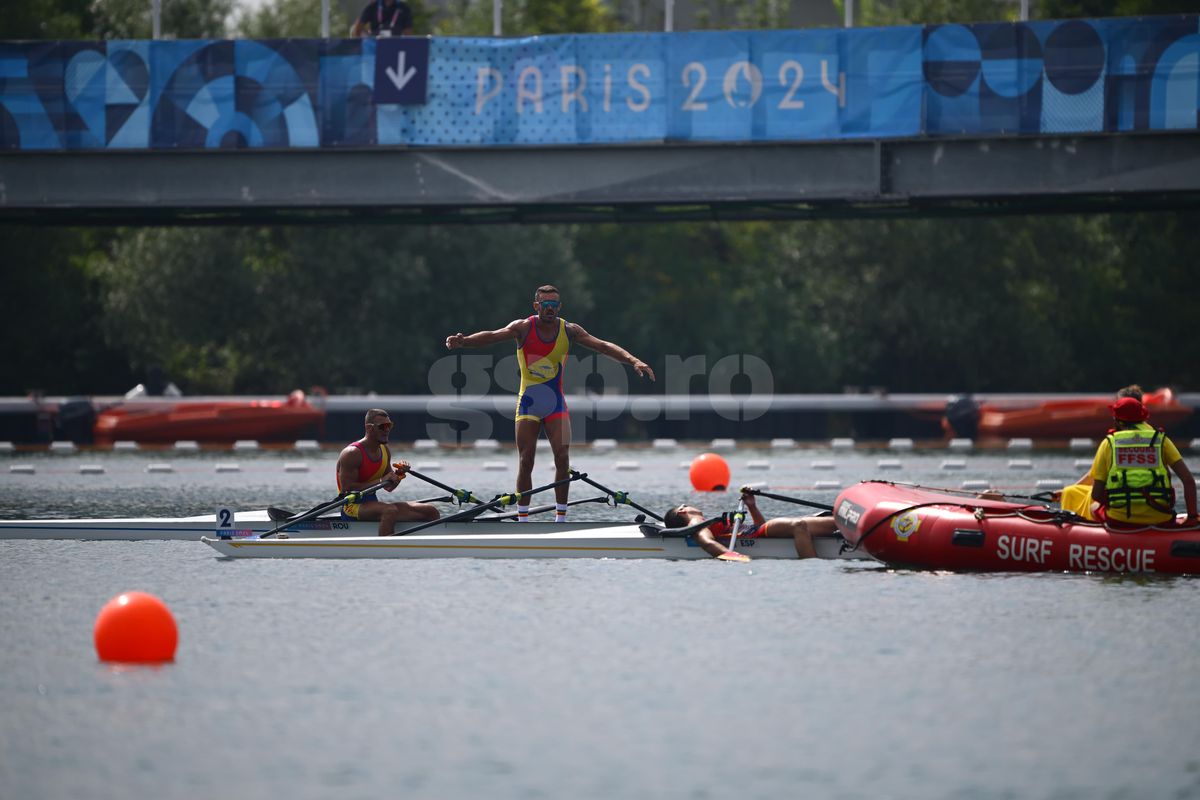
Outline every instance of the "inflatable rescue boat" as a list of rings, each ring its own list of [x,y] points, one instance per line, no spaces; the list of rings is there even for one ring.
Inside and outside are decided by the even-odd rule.
[[[1098,439],[1112,426],[1111,396],[1097,396],[1047,400],[1033,405],[1013,406],[1010,401],[979,403],[969,396],[961,395],[952,398],[946,404],[942,420],[942,429],[950,435],[972,438],[1002,438],[1025,437],[1036,439],[1051,439],[1084,437]],[[1143,401],[1155,426],[1170,429],[1188,419],[1195,411],[1191,406],[1183,404],[1169,387],[1144,394]]]
[[[170,403],[133,401],[102,411],[96,418],[93,428],[94,441],[99,444],[110,444],[116,441],[125,440],[147,443],[170,443],[182,440],[194,440],[200,442],[232,442],[241,439],[269,442],[285,440],[321,430],[325,417],[325,409],[310,404],[304,392],[295,389],[286,400],[179,400]]]
[[[879,481],[866,481],[842,491],[835,504],[836,525],[850,547],[859,549],[892,567],[964,571],[1051,571],[1164,574],[1200,574],[1200,528],[1168,526],[1142,528],[1135,531],[1114,530],[1071,513],[1043,505],[981,499],[974,496],[955,496],[952,490],[934,490]]]

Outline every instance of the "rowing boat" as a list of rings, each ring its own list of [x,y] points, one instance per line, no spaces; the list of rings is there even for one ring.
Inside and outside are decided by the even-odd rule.
[[[217,525],[218,514],[171,518],[0,520],[0,539],[129,541],[160,540],[199,541],[203,536],[241,540],[254,539],[281,528],[289,538],[378,538],[378,523],[344,519],[337,515],[328,515],[284,526],[265,510],[229,512],[227,524]],[[610,522],[589,522],[579,521],[567,523],[537,522],[522,523],[483,517],[468,521],[450,522],[427,529],[429,536],[458,534],[471,536],[509,532],[518,524],[531,526],[530,530],[577,534],[581,532],[631,526],[630,521]],[[416,526],[419,522],[397,524],[397,535]]]
[[[466,523],[435,534],[432,529],[410,536],[357,536],[314,538],[287,534],[288,538],[244,539],[201,538],[222,556],[232,558],[508,558],[627,558],[710,559],[693,536],[665,535],[659,525],[622,523],[577,523],[573,524],[493,522]],[[796,552],[791,539],[740,537],[736,549],[752,558],[796,559]],[[819,558],[843,558],[841,536],[816,537],[813,539]]]
[[[673,530],[644,520],[661,517],[630,499],[626,492],[617,492],[573,469],[568,477],[525,492],[532,495],[580,480],[604,492],[602,496],[571,501],[570,505],[606,501],[642,512],[633,521],[517,522],[513,513],[498,513],[500,508],[516,503],[516,494],[499,495],[484,503],[468,491],[455,488],[408,468],[410,474],[451,494],[421,502],[447,502],[454,499],[474,506],[438,519],[397,524],[391,536],[378,536],[378,523],[344,519],[338,511],[352,498],[385,487],[385,481],[333,499],[299,515],[276,508],[238,513],[223,507],[214,514],[170,519],[11,520],[0,520],[0,539],[151,540],[200,540],[228,558],[640,558],[709,559],[695,534],[718,517]],[[795,545],[791,538],[777,539],[735,535],[729,547],[753,558],[796,559]],[[839,532],[812,538],[818,558],[866,558],[849,552]],[[754,491],[769,497],[830,510],[811,501]],[[547,505],[528,510],[530,514],[546,512],[555,507]]]
[[[38,519],[34,520],[0,520],[0,539],[69,540],[124,541],[167,540],[197,541],[204,535],[215,535],[218,529],[216,514],[171,518]],[[227,529],[239,538],[259,536],[276,528],[278,523],[272,521],[266,510],[238,512]],[[377,532],[379,524],[360,522],[343,523],[335,519],[313,520],[311,534],[299,530],[295,535],[328,536],[335,528],[341,534],[341,524],[350,526],[345,535],[368,535]]]
[[[494,558],[642,558],[695,559],[708,558],[693,536],[663,535],[661,526],[626,521],[526,522],[482,518],[436,525],[411,536],[378,537],[378,523],[346,520],[331,515],[288,525],[277,538],[259,538],[280,526],[265,510],[240,512],[218,533],[217,514],[172,518],[41,520],[0,520],[0,539],[133,541],[154,540],[204,541],[226,557],[408,558],[453,557]],[[740,537],[737,549],[754,558],[796,558],[792,540]],[[820,558],[840,558],[841,537],[824,537],[815,541]],[[398,535],[418,523],[398,524]]]

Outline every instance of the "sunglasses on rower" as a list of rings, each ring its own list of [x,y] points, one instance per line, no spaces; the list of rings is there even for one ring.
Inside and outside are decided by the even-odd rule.
[[[380,430],[386,432],[391,430],[395,425],[390,421],[379,423],[368,423],[369,426],[375,427]]]
[[[541,309],[557,309],[560,305],[562,301],[556,300],[543,300],[537,302]]]

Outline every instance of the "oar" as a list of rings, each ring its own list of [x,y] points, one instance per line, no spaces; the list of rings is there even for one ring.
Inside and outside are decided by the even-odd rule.
[[[299,515],[295,512],[275,507],[267,507],[268,517],[275,522],[290,521],[294,520]],[[412,502],[422,503],[449,502],[455,499],[450,496],[436,496],[438,497],[423,498]]]
[[[734,514],[734,519],[732,528],[730,532],[730,539],[729,546],[726,552],[715,557],[720,560],[738,562],[745,562],[751,560],[746,555],[736,552],[737,538],[746,514],[746,505],[744,500],[739,500],[737,508]]]
[[[465,519],[473,519],[489,509],[507,505],[515,504],[522,495],[532,495],[567,484],[576,480],[586,478],[586,474],[573,472],[570,477],[553,482],[527,491],[498,495],[490,501],[473,507],[449,516],[429,521],[401,531],[395,531],[386,535],[408,535],[431,527]]]
[[[627,492],[617,492],[589,478],[585,474],[580,476],[581,480],[599,490],[606,492],[613,499],[614,505],[628,505],[645,514],[659,521],[663,521],[663,517],[656,513],[630,500]],[[573,469],[571,474],[578,474]]]
[[[571,506],[579,504],[599,502],[605,502],[609,499],[607,495],[603,495],[590,498],[569,501],[566,505]],[[510,512],[508,513],[476,518],[482,520],[491,521],[512,519],[518,516],[520,512]],[[550,504],[531,508],[528,513],[531,515],[542,513],[556,509],[556,505]]]
[[[259,538],[266,538],[272,536],[286,528],[320,515],[325,512],[349,503],[357,502],[364,496],[380,489],[389,484],[391,480],[385,480],[360,490],[343,494],[334,500],[310,510],[293,519],[286,521]]]
[[[469,490],[463,489],[456,489],[409,467],[406,472],[434,486],[450,493],[457,501],[460,505],[465,502],[469,502],[478,505],[483,502],[473,495]]]
[[[742,491],[754,495],[785,502],[789,502],[826,511],[833,511],[833,506],[792,497],[770,493],[757,488],[743,487]]]

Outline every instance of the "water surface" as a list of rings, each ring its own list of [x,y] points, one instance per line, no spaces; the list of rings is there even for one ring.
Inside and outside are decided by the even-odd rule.
[[[1078,575],[964,575],[893,571],[863,562],[686,562],[599,560],[222,561],[200,543],[0,542],[0,798],[174,797],[639,798],[1089,798],[1200,797],[1200,691],[1196,677],[1200,581]],[[34,475],[0,474],[0,515],[6,517],[208,513],[216,506],[313,505],[328,496],[334,452],[302,457],[291,453],[6,455],[7,463],[33,464]],[[943,485],[976,478],[1028,492],[1039,479],[1078,475],[1074,453],[1035,454],[1033,470],[1009,467],[1009,454],[971,454],[965,471],[942,471],[946,453],[739,452],[728,456],[736,483],[764,480],[799,496],[829,503],[837,491],[811,489],[817,481],[879,477],[879,459],[900,459],[903,466],[881,476]],[[90,635],[97,611],[111,596],[133,588],[156,593],[172,607],[181,631],[176,663],[160,668],[117,668],[97,663]],[[697,451],[629,452],[585,456],[590,474],[656,509],[687,499],[715,511],[731,506],[732,496],[691,494],[681,465]],[[484,467],[513,457],[501,454],[410,454],[444,481],[488,494],[511,489],[512,471]],[[611,508],[573,508],[575,518],[612,517]],[[146,465],[168,461],[176,470],[168,475],[146,473]],[[397,494],[416,498],[427,490],[408,480]],[[83,462],[104,465],[103,475],[78,475]],[[283,471],[283,462],[311,462],[308,473]],[[769,516],[797,509],[763,502]],[[240,472],[216,472],[235,461]]]

